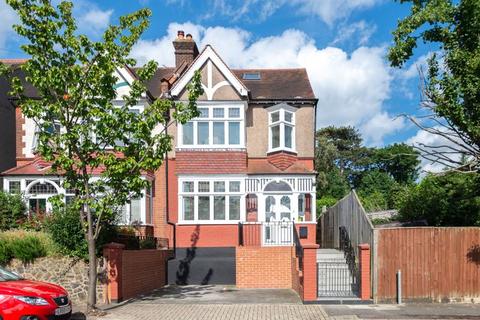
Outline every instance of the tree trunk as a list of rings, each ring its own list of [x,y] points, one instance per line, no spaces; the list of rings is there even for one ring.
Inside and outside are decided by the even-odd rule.
[[[88,272],[89,281],[87,303],[87,312],[90,312],[96,309],[96,294],[97,272],[96,244],[96,238],[94,232],[93,219],[91,210],[89,204],[85,205],[87,221],[87,241],[88,247],[89,269],[89,274]],[[88,184],[87,187],[87,196],[88,194]]]
[[[88,231],[88,235],[87,239],[88,245],[89,270],[88,276],[89,278],[87,309],[89,311],[95,310],[96,306],[96,294],[97,272],[97,260],[95,247],[95,238],[94,238],[91,225],[89,223]]]

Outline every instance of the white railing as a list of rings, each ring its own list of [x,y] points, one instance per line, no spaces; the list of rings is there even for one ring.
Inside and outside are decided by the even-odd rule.
[[[293,231],[294,226],[293,222],[289,221],[276,221],[272,222],[262,222],[262,246],[289,246],[293,245],[294,241],[294,236]]]

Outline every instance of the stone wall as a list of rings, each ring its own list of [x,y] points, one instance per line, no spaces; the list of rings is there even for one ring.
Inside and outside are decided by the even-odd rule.
[[[82,260],[66,257],[46,257],[37,259],[32,263],[24,264],[19,260],[13,259],[7,267],[8,269],[17,273],[27,279],[32,280],[43,281],[60,285],[68,291],[70,297],[74,304],[86,303],[88,288],[88,264]],[[99,279],[97,286],[97,303],[103,302],[103,292],[104,285],[102,284],[104,277],[102,272],[99,272]],[[100,265],[99,271],[103,269]]]

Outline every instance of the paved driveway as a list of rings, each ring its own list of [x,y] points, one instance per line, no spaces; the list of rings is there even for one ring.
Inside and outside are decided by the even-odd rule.
[[[310,319],[320,320],[328,318],[322,307],[318,305],[303,305],[297,294],[293,290],[275,289],[238,289],[234,286],[206,285],[208,286],[168,286],[162,289],[158,290],[147,296],[138,298],[127,302],[114,308],[107,310],[108,314],[100,319],[133,320],[154,320],[158,319],[167,320],[192,320],[197,319],[212,320],[221,319],[256,320],[267,319],[290,320]]]

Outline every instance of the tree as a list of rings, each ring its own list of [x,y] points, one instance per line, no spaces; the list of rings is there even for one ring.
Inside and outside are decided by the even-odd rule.
[[[20,195],[16,194],[11,194],[3,192],[0,192],[0,231],[4,231],[9,229],[18,227],[20,222],[22,222],[26,217],[25,213],[26,207],[23,200]]]
[[[422,106],[426,112],[420,119],[408,116],[419,128],[442,138],[446,142],[442,145],[433,145],[421,144],[417,146],[425,158],[454,170],[465,172],[480,172],[480,2],[476,0],[400,0],[400,2],[411,2],[411,14],[398,23],[397,29],[393,32],[394,44],[389,50],[388,58],[394,67],[401,67],[411,58],[419,40],[439,47],[439,52],[432,54],[429,60],[426,74],[420,72],[422,83]]]
[[[410,184],[416,181],[419,175],[419,167],[420,163],[418,150],[410,146],[403,143],[396,143],[391,145],[383,147],[384,148],[375,149],[373,155],[373,162],[376,163],[377,168],[389,174],[397,182],[401,184]]]
[[[152,77],[158,66],[152,61],[136,71],[137,78],[131,85],[130,93],[123,97],[122,106],[117,106],[112,102],[116,97],[116,71],[136,64],[135,60],[128,57],[132,48],[149,24],[150,10],[143,9],[120,18],[119,24],[108,26],[101,41],[92,41],[84,35],[78,35],[76,22],[72,15],[73,3],[64,1],[54,7],[49,0],[6,0],[17,13],[21,24],[13,26],[17,33],[27,39],[27,43],[21,47],[31,58],[21,67],[26,75],[26,80],[38,91],[38,98],[32,98],[26,95],[21,80],[14,76],[11,81],[12,93],[25,116],[34,120],[39,130],[38,153],[46,160],[51,162],[54,171],[63,173],[66,180],[65,188],[75,189],[76,197],[71,205],[80,213],[88,246],[89,270],[88,311],[95,309],[96,299],[97,261],[95,251],[96,240],[100,233],[103,220],[114,215],[116,208],[123,205],[130,199],[139,195],[150,183],[142,177],[147,172],[153,172],[161,165],[164,155],[172,146],[172,139],[165,130],[174,120],[183,123],[198,115],[196,100],[202,91],[198,72],[189,87],[189,100],[187,104],[176,103],[167,99],[154,99],[148,95],[145,81]],[[140,101],[148,101],[144,112],[138,114],[129,112],[129,107],[136,105]],[[163,130],[154,134],[153,129],[163,124]],[[100,178],[96,179],[92,173],[101,171]],[[53,205],[62,205],[59,196]],[[4,66],[0,70],[6,73],[10,69]]]
[[[463,173],[453,172],[449,172],[442,175],[429,175],[422,180],[417,186],[412,186],[409,191],[399,202],[399,211],[401,219],[409,221],[410,220],[426,219],[429,225],[438,226],[480,226],[480,175],[476,174],[466,175]]]

